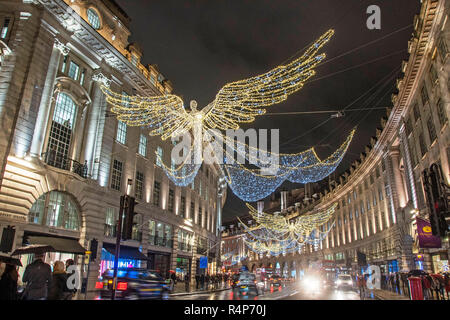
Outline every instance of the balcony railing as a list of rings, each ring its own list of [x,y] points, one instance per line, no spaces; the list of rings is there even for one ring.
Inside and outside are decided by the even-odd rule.
[[[87,178],[87,166],[85,160],[85,164],[81,164],[81,163],[72,159],[69,159],[66,155],[51,150],[47,152],[42,154],[42,157],[47,164],[51,166],[72,172],[84,178]]]

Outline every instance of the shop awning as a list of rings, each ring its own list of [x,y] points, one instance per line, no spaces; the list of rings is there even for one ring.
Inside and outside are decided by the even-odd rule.
[[[59,252],[63,253],[80,254],[84,256],[86,249],[82,247],[76,239],[71,239],[54,237],[32,236],[27,236],[28,240],[29,246],[18,248],[14,251],[12,255],[16,255],[33,253],[48,252]]]
[[[138,248],[127,246],[120,245],[120,250],[119,257],[120,259],[141,260],[148,260],[148,257],[138,250]],[[103,243],[103,248],[113,255],[115,254],[115,250],[116,246],[115,244]]]

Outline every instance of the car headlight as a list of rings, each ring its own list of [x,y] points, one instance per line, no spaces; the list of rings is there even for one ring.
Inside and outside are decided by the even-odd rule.
[[[317,279],[313,277],[307,277],[309,278],[305,278],[304,283],[307,288],[314,290],[319,288],[319,283],[318,279]]]

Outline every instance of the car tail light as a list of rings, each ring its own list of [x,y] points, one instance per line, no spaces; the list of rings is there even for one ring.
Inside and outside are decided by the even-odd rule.
[[[103,287],[103,282],[96,282],[95,288],[98,289],[102,289]]]
[[[117,290],[119,290],[123,291],[127,290],[127,282],[119,282],[117,286]]]

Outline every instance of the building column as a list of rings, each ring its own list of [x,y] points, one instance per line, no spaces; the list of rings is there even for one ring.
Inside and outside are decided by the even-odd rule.
[[[384,161],[386,168],[387,174],[386,176],[388,184],[387,183],[388,189],[386,191],[386,195],[391,215],[389,219],[389,228],[396,223],[397,219],[396,208],[398,208],[398,201],[395,184],[394,171],[392,161],[390,155],[385,155],[382,161]]]
[[[69,54],[70,49],[59,41],[57,38],[55,41],[49,64],[47,74],[37,117],[32,141],[30,151],[30,155],[34,157],[41,157],[48,122],[48,119],[51,107],[51,102],[55,85],[55,82],[61,55],[65,56]]]
[[[397,195],[397,200],[396,207],[398,206],[397,205],[403,209],[406,205],[406,199],[403,181],[402,180],[402,176],[400,170],[400,150],[397,148],[390,150],[389,155],[391,159],[392,167],[392,171],[394,179],[395,187],[395,192],[392,192]]]
[[[176,269],[177,261],[178,243],[178,232],[179,228],[174,227],[173,232],[173,247],[171,256],[170,269],[175,271]]]
[[[92,179],[96,180],[98,175],[98,165],[94,166],[99,155],[100,148],[103,135],[102,124],[104,125],[104,120],[106,108],[106,101],[100,87],[103,85],[109,88],[111,81],[102,72],[97,72],[92,77],[94,84],[92,107],[89,117],[87,127],[87,132],[86,145],[84,149],[84,158],[87,162],[88,172],[88,176],[92,176]]]
[[[413,204],[414,208],[418,209],[418,205],[414,175],[411,159],[409,152],[408,140],[403,126],[400,132],[400,145],[402,152],[404,156],[405,170],[405,174],[407,182],[410,199]]]

